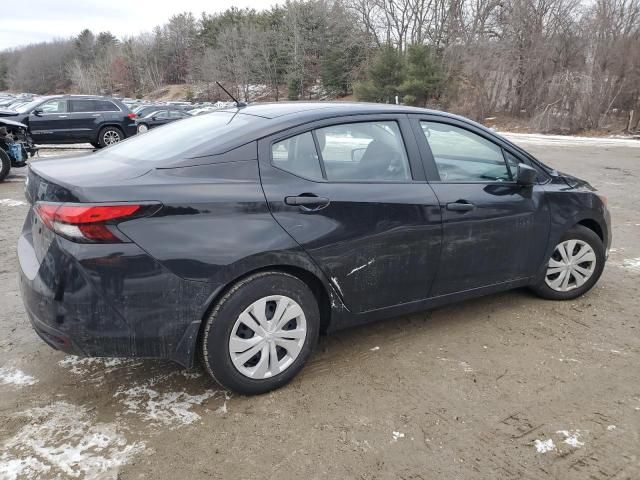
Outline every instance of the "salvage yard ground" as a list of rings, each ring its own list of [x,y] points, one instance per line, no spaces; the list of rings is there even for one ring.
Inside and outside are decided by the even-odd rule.
[[[309,364],[289,386],[270,394],[249,398],[228,395],[198,370],[187,371],[168,362],[112,359],[82,359],[54,351],[39,340],[28,324],[18,291],[16,243],[27,208],[23,194],[24,170],[16,169],[0,188],[0,440],[0,479],[33,478],[155,478],[402,479],[640,479],[640,141],[599,139],[513,135],[512,139],[554,167],[587,179],[608,197],[614,225],[613,249],[602,279],[590,294],[571,302],[550,302],[539,299],[522,289],[323,337]],[[43,158],[75,151],[66,147],[42,150]]]

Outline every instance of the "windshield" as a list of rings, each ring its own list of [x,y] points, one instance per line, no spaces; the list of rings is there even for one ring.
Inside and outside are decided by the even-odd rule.
[[[179,122],[174,122],[138,135],[97,152],[96,155],[104,155],[125,160],[133,160],[137,163],[162,164],[172,160],[192,158],[214,154],[216,148],[227,142],[232,142],[246,138],[247,142],[255,139],[246,135],[256,123],[267,121],[262,118],[250,115],[239,114],[235,112],[216,112],[209,115],[187,118]]]
[[[26,113],[30,111],[30,110],[41,103],[43,101],[40,99],[24,103],[11,107],[11,108],[19,113]]]

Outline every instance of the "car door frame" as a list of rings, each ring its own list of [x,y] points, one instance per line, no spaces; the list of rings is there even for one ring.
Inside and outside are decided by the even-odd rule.
[[[442,181],[439,174],[436,163],[429,144],[420,124],[421,121],[446,124],[468,131],[493,144],[515,157],[519,162],[535,168],[538,172],[540,181],[536,182],[532,187],[519,187],[528,188],[539,189],[535,192],[539,195],[539,206],[544,210],[546,234],[544,248],[540,249],[538,262],[532,260],[531,265],[541,262],[547,249],[550,232],[550,216],[548,203],[544,194],[544,185],[550,181],[549,175],[539,166],[512,145],[501,138],[470,122],[455,118],[431,113],[419,114],[411,113],[409,117],[421,156],[427,180],[433,185],[438,184],[473,184],[518,187],[517,181],[514,177],[510,182],[500,181],[475,182],[455,181]],[[493,283],[473,288],[469,290],[482,290],[499,291],[514,287],[527,285],[531,282],[532,276],[524,276],[520,278],[505,279],[502,283]],[[443,225],[443,242],[446,241],[447,220],[445,216],[444,206],[441,202]],[[452,292],[436,295],[444,297],[465,295],[465,289],[457,292]],[[511,170],[503,153],[503,157],[507,170]],[[532,275],[538,270],[532,267],[531,273]],[[439,193],[435,187],[436,195]],[[444,258],[444,252],[441,258]]]
[[[31,134],[35,143],[60,142],[64,142],[68,133],[68,122],[64,121],[69,119],[69,112],[70,106],[68,97],[62,98],[51,98],[44,101],[30,111],[29,116],[29,125]],[[67,108],[65,113],[50,113],[42,112],[37,115],[33,112],[40,108],[48,102],[64,100]],[[36,125],[41,122],[43,127],[36,131],[33,127],[33,117],[37,117]],[[56,122],[60,126],[65,127],[64,123],[67,123],[66,128],[46,128],[52,126],[56,126]]]
[[[434,195],[426,179],[424,166],[415,136],[408,117],[405,113],[366,113],[368,114],[342,115],[316,120],[277,132],[258,140],[258,156],[261,167],[261,179],[264,171],[262,165],[267,164],[267,168],[272,168],[276,169],[305,181],[320,184],[333,185],[365,184],[378,185],[382,183],[390,185],[398,184],[403,185],[418,185],[424,187],[424,197],[426,202],[429,195]],[[272,145],[276,143],[298,135],[325,127],[353,123],[376,122],[393,121],[397,123],[403,140],[411,175],[411,180],[381,182],[364,180],[354,181],[347,181],[306,178],[280,169],[272,163]],[[431,282],[425,291],[424,298],[401,304],[391,305],[360,313],[347,314],[343,322],[353,325],[367,322],[376,318],[383,318],[391,315],[405,313],[416,310],[429,299],[431,287],[437,271],[434,270]],[[330,285],[333,291],[340,299],[344,298],[340,289],[333,279],[329,279],[324,269],[313,260],[323,274],[325,283]],[[441,223],[439,219],[437,228],[439,233],[439,242],[441,242]],[[440,244],[437,253],[435,269],[439,263]],[[272,207],[269,196],[265,190],[270,210]],[[318,140],[314,136],[314,143]],[[318,146],[316,142],[316,151]]]

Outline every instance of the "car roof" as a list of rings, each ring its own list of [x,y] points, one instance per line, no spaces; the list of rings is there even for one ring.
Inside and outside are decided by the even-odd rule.
[[[65,94],[63,95],[51,95],[39,97],[41,99],[48,99],[46,100],[60,98],[89,100],[100,100],[121,101],[113,97],[94,95]]]
[[[326,102],[285,102],[263,103],[250,104],[239,108],[235,107],[220,109],[223,111],[238,112],[244,114],[257,116],[272,119],[284,116],[314,112],[324,117],[347,115],[353,114],[400,113],[444,113],[425,109],[400,105],[384,104],[357,102]]]

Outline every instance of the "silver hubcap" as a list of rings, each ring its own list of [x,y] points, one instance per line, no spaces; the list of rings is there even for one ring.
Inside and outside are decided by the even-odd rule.
[[[111,130],[106,132],[103,135],[103,140],[106,145],[110,145],[119,142],[121,138],[119,133],[115,131]]]
[[[548,267],[545,280],[547,285],[553,290],[563,292],[569,291],[579,287],[589,280],[595,270],[596,264],[596,256],[592,247],[585,242],[580,240],[568,240],[557,245],[549,261]]]
[[[148,128],[146,125],[142,124],[138,126],[138,132],[141,133],[145,132],[149,129]]]
[[[240,373],[252,379],[263,379],[272,377],[288,369],[298,356],[305,342],[307,331],[307,325],[304,313],[299,304],[289,297],[278,295],[272,295],[260,299],[256,301],[243,311],[234,324],[229,341],[229,350],[232,362]]]

